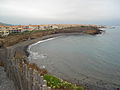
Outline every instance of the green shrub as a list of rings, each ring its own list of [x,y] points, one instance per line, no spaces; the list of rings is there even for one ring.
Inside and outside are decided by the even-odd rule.
[[[46,74],[45,73],[44,78],[47,82],[48,86],[50,86],[52,88],[59,89],[64,88],[72,90],[84,90],[84,88],[79,86],[77,86],[67,82],[68,81],[64,81],[56,77],[51,75]]]

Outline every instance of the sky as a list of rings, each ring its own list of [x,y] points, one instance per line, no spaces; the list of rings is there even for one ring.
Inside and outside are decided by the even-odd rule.
[[[120,0],[0,0],[0,22],[11,24],[91,24],[108,25],[120,25]]]

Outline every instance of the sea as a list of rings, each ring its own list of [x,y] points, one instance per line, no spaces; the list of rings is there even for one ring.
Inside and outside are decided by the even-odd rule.
[[[77,34],[73,34],[63,35],[45,40],[37,42],[37,43],[30,45],[28,49],[30,53],[29,58],[30,61],[37,64],[40,68],[46,68],[50,74],[55,75],[55,76],[78,85],[82,85],[88,88],[88,90],[120,90],[120,27],[118,26],[117,26],[113,28],[102,28],[102,30],[106,31],[101,34],[95,35]]]

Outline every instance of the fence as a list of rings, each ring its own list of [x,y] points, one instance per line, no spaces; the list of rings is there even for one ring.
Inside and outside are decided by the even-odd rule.
[[[28,62],[26,63],[24,59],[7,59],[9,60],[5,60],[7,61],[4,63],[8,65],[5,65],[5,69],[9,78],[12,80],[13,80],[13,81],[15,85],[17,90],[51,90],[51,88],[49,87],[47,87],[47,82],[48,81],[44,80],[43,75],[42,77],[40,73],[36,68],[32,68],[30,63]]]

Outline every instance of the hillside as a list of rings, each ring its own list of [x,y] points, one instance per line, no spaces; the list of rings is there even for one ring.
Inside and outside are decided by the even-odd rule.
[[[26,40],[40,38],[44,36],[55,34],[64,33],[81,33],[95,35],[96,34],[100,34],[101,32],[102,31],[97,28],[93,27],[88,26],[90,27],[75,27],[63,29],[54,30],[50,30],[36,31],[26,32],[15,34],[11,34],[7,37],[3,38],[0,38],[0,46],[5,46],[6,47],[11,46],[15,44]]]

